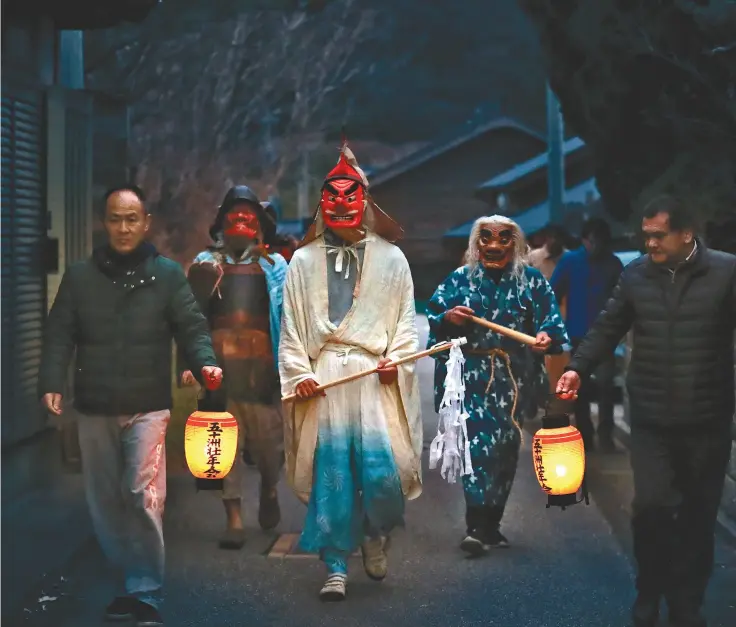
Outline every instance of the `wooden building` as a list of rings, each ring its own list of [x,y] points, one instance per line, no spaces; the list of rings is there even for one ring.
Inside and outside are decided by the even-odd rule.
[[[548,199],[548,154],[543,152],[530,159],[519,163],[503,172],[496,174],[475,190],[475,197],[485,202],[485,209],[462,224],[446,232],[443,238],[445,247],[457,261],[461,259],[467,247],[467,241],[474,221],[483,214],[498,213],[512,217],[520,226],[529,239],[552,221]],[[602,217],[610,223],[615,237],[624,249],[631,246],[629,229],[611,218],[603,209],[593,173],[594,167],[589,150],[580,138],[573,137],[566,140],[563,145],[565,164],[565,188],[564,199],[565,207],[562,225],[575,237],[579,237],[582,224],[586,219],[596,216]]]
[[[405,238],[398,243],[411,265],[417,299],[427,299],[441,280],[457,265],[457,261],[443,245],[442,237],[445,232],[487,211],[487,205],[481,198],[473,197],[471,191],[483,182],[491,174],[504,172],[514,164],[530,158],[545,148],[545,138],[538,133],[509,118],[499,118],[434,143],[370,175],[370,191],[377,204],[404,226]]]

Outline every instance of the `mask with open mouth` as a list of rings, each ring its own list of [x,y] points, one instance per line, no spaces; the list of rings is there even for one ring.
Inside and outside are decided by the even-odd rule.
[[[337,165],[328,175],[323,185],[321,194],[320,205],[323,220],[326,227],[332,229],[352,229],[357,228],[362,224],[365,210],[365,189],[359,174],[347,160],[342,152]]]
[[[231,245],[235,245],[246,246],[260,238],[260,225],[258,215],[254,209],[247,205],[242,204],[240,205],[235,205],[225,216],[223,224],[224,228],[223,232],[226,242]]]
[[[497,270],[505,268],[511,261],[513,256],[515,243],[513,235],[513,231],[509,226],[503,225],[489,225],[483,227],[480,231],[478,245],[480,256],[480,261],[485,268],[491,270]]]

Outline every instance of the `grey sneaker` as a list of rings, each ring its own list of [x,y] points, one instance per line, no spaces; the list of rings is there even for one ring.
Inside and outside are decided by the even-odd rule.
[[[334,573],[329,575],[319,594],[321,600],[325,602],[336,602],[344,600],[346,597],[346,585],[347,575],[340,573]]]

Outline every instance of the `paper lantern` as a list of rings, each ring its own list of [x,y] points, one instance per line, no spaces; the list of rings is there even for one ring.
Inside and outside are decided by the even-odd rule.
[[[185,427],[185,456],[189,470],[194,475],[198,489],[213,490],[222,489],[223,479],[230,471],[235,461],[238,445],[238,424],[234,416],[225,410],[225,404],[222,399],[222,395],[215,392],[220,386],[220,381],[216,378],[205,378],[205,396],[198,401],[198,409],[188,417]]]
[[[237,422],[233,415],[227,412],[217,412],[197,410],[190,415],[185,425],[185,452],[188,468],[195,478],[209,480],[222,480],[230,471],[236,458],[238,439],[238,427]]]
[[[582,437],[579,431],[570,424],[569,415],[562,413],[551,414],[547,413],[542,420],[542,427],[533,437],[533,459],[538,482],[548,497],[547,507],[558,506],[564,510],[566,506],[578,503],[577,492],[583,487],[583,498],[589,503],[587,492],[584,485],[585,471],[585,451]]]

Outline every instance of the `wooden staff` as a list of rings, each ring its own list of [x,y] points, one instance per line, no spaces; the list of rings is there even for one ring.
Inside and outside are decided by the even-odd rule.
[[[453,345],[453,340],[440,343],[428,349],[388,363],[385,367],[391,367],[417,360],[430,355],[450,349]],[[325,390],[338,385],[353,381],[358,379],[379,372],[377,367],[372,369],[363,371],[342,377],[323,385],[319,385],[316,389],[318,391]],[[296,393],[281,398],[283,402],[288,402],[297,399]],[[461,346],[467,343],[467,339],[463,337],[456,340]]]
[[[466,314],[466,317],[474,323],[516,340],[523,344],[526,344],[532,346],[537,344],[537,339],[534,337],[489,321],[485,319]]]

